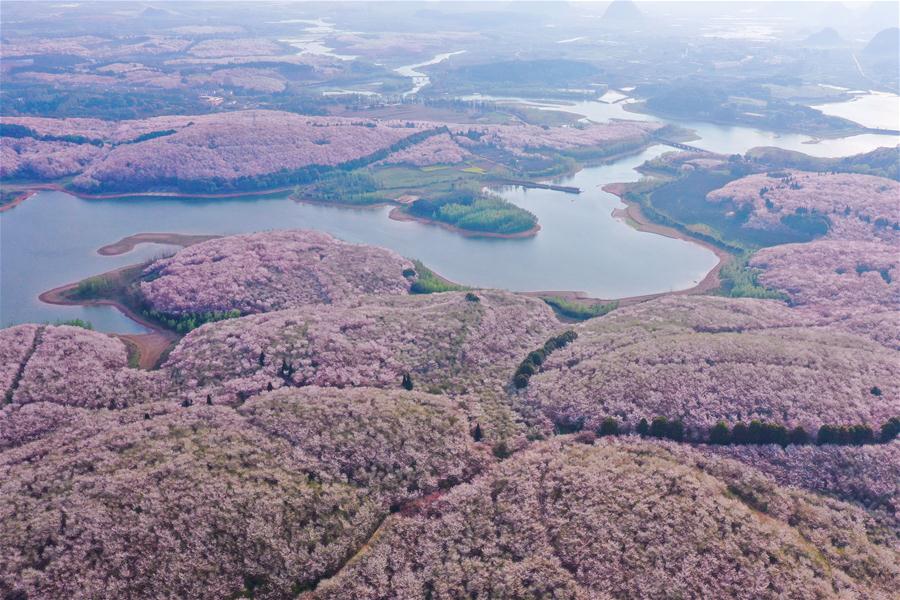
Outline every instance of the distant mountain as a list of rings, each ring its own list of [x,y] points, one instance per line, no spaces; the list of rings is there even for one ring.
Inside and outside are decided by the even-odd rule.
[[[836,30],[830,27],[826,27],[816,33],[810,35],[804,40],[803,45],[817,47],[832,47],[845,45],[845,41]]]
[[[645,19],[645,15],[632,0],[614,0],[607,8],[602,18],[603,22],[630,22],[641,21]]]
[[[892,27],[881,31],[872,38],[868,45],[864,48],[863,53],[870,55],[886,55],[897,56],[900,52],[900,28]]]
[[[141,17],[164,17],[169,16],[173,14],[170,10],[164,9],[148,6],[141,13]]]

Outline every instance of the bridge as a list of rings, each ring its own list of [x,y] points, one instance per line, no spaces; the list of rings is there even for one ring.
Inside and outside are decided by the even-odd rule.
[[[667,140],[663,138],[651,135],[652,138],[660,144],[669,146],[677,149],[708,154],[715,154],[715,153],[701,148],[678,142]]]

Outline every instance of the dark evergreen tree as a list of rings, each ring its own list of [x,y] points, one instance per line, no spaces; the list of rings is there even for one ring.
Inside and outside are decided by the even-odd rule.
[[[557,420],[554,424],[555,434],[562,435],[569,434],[578,432],[582,430],[584,425],[585,417],[580,417],[576,419],[564,418]]]
[[[764,444],[763,425],[759,420],[752,420],[748,428],[748,439],[747,443],[752,444]]]
[[[666,433],[666,437],[675,441],[679,442],[683,441],[685,433],[684,423],[679,419],[668,422]]]
[[[791,431],[789,435],[789,443],[793,445],[804,445],[809,444],[811,440],[810,436],[803,427],[799,426]]]
[[[636,427],[636,431],[639,435],[647,437],[650,431],[650,427],[646,419],[647,418],[642,418]]]
[[[603,420],[600,426],[597,433],[601,436],[616,435],[620,434],[619,425],[616,419],[612,417],[608,417]]]
[[[747,425],[739,421],[732,429],[732,443],[737,444],[745,444],[749,443],[749,434]]]
[[[874,441],[874,431],[868,426],[859,424],[854,426],[850,429],[851,443],[854,445],[860,445],[869,444]]]
[[[501,441],[494,445],[492,449],[492,452],[496,458],[500,459],[504,459],[509,457],[511,453],[505,441]]]
[[[884,443],[892,441],[900,434],[900,418],[896,417],[892,417],[889,421],[882,425],[880,437],[880,441]]]
[[[724,445],[731,443],[731,434],[728,425],[723,421],[719,421],[710,429],[709,436],[709,444]]]
[[[653,419],[650,426],[650,435],[653,437],[662,439],[663,438],[668,437],[669,427],[669,423],[667,417],[658,416]]]

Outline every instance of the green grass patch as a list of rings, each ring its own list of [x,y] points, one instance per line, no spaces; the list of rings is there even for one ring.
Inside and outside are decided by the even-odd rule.
[[[433,195],[450,192],[454,188],[481,185],[483,175],[487,175],[489,171],[478,172],[441,166],[437,168],[424,167],[420,168],[401,165],[392,165],[377,168],[372,170],[372,175],[380,190],[388,190],[398,193],[417,193],[417,195]],[[505,176],[506,172],[498,169],[495,174],[499,177]]]
[[[309,186],[295,188],[295,195],[300,198],[305,198],[338,204],[361,205],[366,205],[382,203],[391,200],[382,193],[378,183],[368,170],[361,169],[354,171],[334,171],[326,174]]]
[[[414,294],[426,294],[453,291],[463,291],[471,288],[449,282],[441,278],[425,266],[421,261],[413,259],[415,270],[415,280],[409,291]]]
[[[116,283],[105,277],[101,276],[94,276],[80,281],[70,296],[75,299],[96,299],[109,297],[116,289]]]
[[[824,216],[813,214],[786,215],[781,220],[783,226],[776,229],[760,229],[744,227],[753,208],[749,205],[738,205],[730,201],[710,202],[706,200],[707,194],[744,175],[736,166],[734,171],[695,171],[678,179],[660,184],[637,198],[648,216],[658,222],[676,227],[731,250],[751,250],[762,247],[791,243],[807,242],[826,233],[830,224]]]
[[[202,313],[196,313],[180,315],[172,315],[143,307],[140,311],[144,317],[178,333],[185,334],[206,323],[215,322],[235,318],[242,316],[240,311],[236,309],[227,311],[213,311]]]
[[[730,261],[722,266],[719,274],[720,286],[719,294],[728,297],[742,297],[788,301],[788,296],[781,292],[767,287],[759,283],[758,276],[761,270],[752,268],[748,264],[752,253],[746,252],[736,256]]]
[[[607,303],[595,303],[589,304],[573,301],[557,296],[541,297],[558,315],[568,318],[578,320],[585,320],[604,315],[618,308],[618,301],[614,301]]]
[[[93,324],[89,321],[84,320],[76,318],[76,319],[63,320],[59,319],[49,324],[57,326],[68,326],[79,327],[88,330],[94,330]]]

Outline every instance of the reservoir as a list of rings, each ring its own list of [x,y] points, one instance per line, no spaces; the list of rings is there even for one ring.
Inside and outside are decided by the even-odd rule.
[[[689,288],[698,283],[718,261],[711,251],[692,243],[637,231],[611,216],[612,209],[623,206],[616,197],[599,189],[606,182],[633,180],[637,175],[632,169],[663,150],[658,146],[610,165],[586,168],[566,181],[585,190],[580,196],[547,190],[507,189],[501,194],[537,215],[543,229],[534,238],[520,239],[470,238],[427,224],[389,220],[389,207],[359,209],[293,202],[286,194],[269,198],[199,200],[148,198],[88,200],[52,190],[41,192],[0,217],[2,236],[0,307],[3,325],[80,318],[91,321],[99,331],[136,332],[144,330],[112,307],[55,306],[40,302],[36,296],[48,289],[129,264],[144,261],[174,248],[144,243],[131,252],[113,257],[97,255],[97,248],[137,232],[165,232],[231,234],[274,229],[303,228],[323,230],[345,240],[390,248],[405,256],[419,259],[442,275],[466,285],[503,288],[516,291],[579,290],[596,297],[613,298]]]
[[[522,291],[580,291],[597,298],[617,298],[686,289],[696,285],[716,264],[717,258],[710,250],[696,244],[638,231],[611,216],[612,211],[623,206],[616,197],[599,189],[605,184],[639,179],[635,167],[671,148],[659,145],[606,165],[588,167],[561,182],[584,190],[579,196],[548,190],[512,188],[500,191],[508,200],[536,214],[542,229],[535,237],[524,239],[470,238],[427,224],[389,220],[389,207],[361,209],[297,203],[284,194],[280,196],[208,200],[151,198],[84,200],[62,192],[42,191],[12,210],[0,214],[0,326],[79,318],[91,321],[97,330],[124,333],[144,332],[143,328],[111,307],[53,306],[38,301],[38,294],[58,286],[174,251],[172,247],[144,243],[129,253],[110,257],[97,254],[97,248],[139,232],[171,232],[195,234],[232,234],[273,229],[302,228],[322,230],[347,241],[387,247],[406,257],[417,258],[442,275],[462,284]],[[894,136],[868,134],[812,143],[809,137],[797,134],[779,134],[742,127],[680,122],[681,126],[695,130],[700,139],[690,144],[721,153],[742,153],[755,146],[772,145],[820,156],[844,156],[898,143]],[[589,101],[565,104],[506,99],[542,108],[570,111],[600,122],[612,118],[648,119],[652,117],[624,111],[624,103]]]

